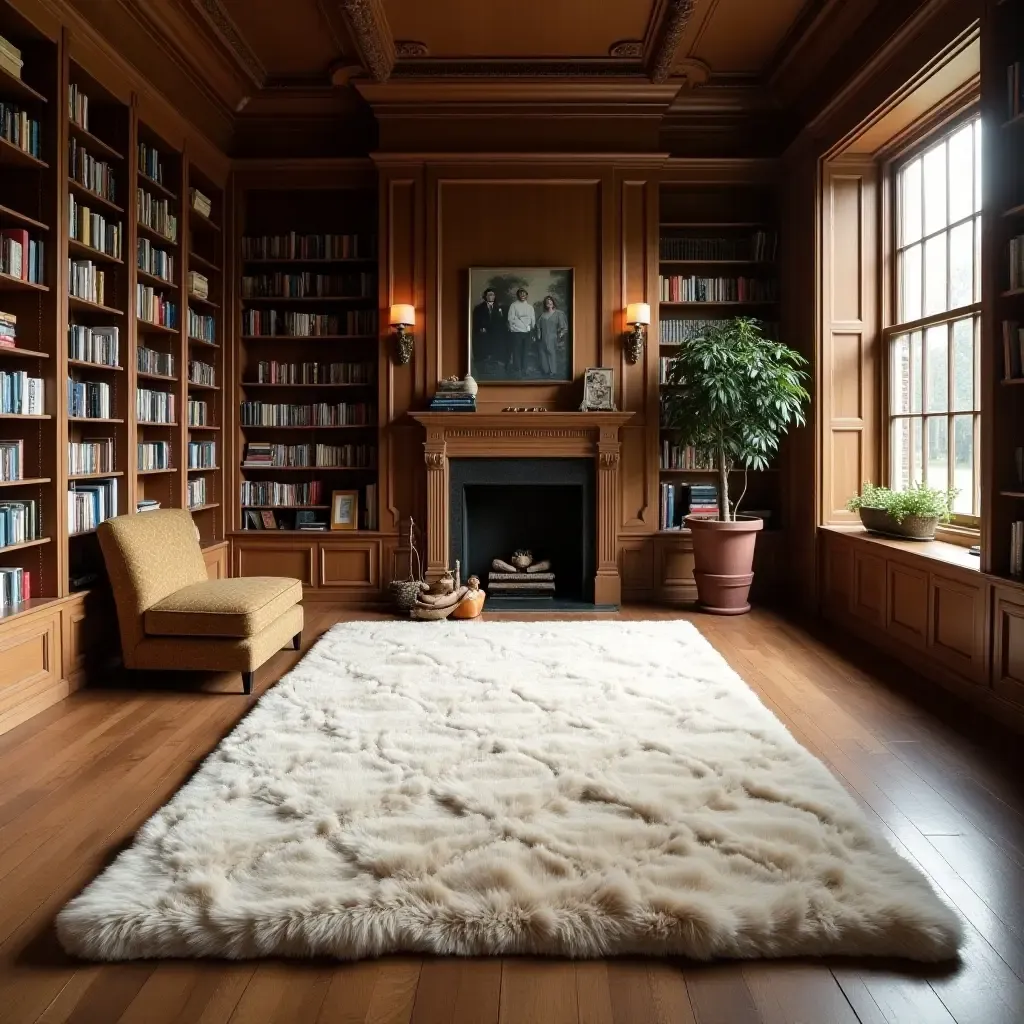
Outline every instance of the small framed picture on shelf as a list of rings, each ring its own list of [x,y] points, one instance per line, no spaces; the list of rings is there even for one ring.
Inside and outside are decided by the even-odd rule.
[[[260,515],[264,529],[277,529],[278,527],[277,521],[273,511],[264,510],[260,512]]]
[[[614,368],[586,368],[584,376],[584,383],[583,400],[580,406],[580,411],[615,411],[614,398]]]
[[[332,492],[331,505],[330,526],[331,530],[358,530],[359,494],[358,490],[337,490]]]

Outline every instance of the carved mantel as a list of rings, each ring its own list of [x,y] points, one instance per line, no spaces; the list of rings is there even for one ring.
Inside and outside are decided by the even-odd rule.
[[[633,413],[589,412],[477,413],[413,412],[411,416],[425,428],[424,454],[427,470],[427,579],[436,579],[447,568],[449,553],[449,459],[478,457],[495,458],[594,458],[596,467],[596,501],[595,518],[597,543],[594,600],[597,605],[620,605],[621,586],[616,555],[616,519],[620,449],[619,429],[632,417]]]

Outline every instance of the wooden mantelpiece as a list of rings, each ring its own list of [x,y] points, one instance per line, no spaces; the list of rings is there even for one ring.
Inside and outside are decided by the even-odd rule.
[[[446,413],[440,412],[412,412],[411,416],[425,428],[424,456],[427,468],[427,579],[434,580],[449,566],[449,458],[593,458],[596,462],[596,501],[595,518],[597,546],[594,597],[596,605],[618,606],[621,602],[621,586],[616,549],[616,520],[620,450],[620,429],[634,415],[629,412]]]

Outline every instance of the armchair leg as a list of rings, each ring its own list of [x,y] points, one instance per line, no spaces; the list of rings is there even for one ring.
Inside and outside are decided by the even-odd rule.
[[[251,695],[253,691],[255,671],[242,672],[243,692],[246,695]]]
[[[302,635],[301,631],[293,636],[292,645],[293,649],[297,651],[301,649],[301,641]]]

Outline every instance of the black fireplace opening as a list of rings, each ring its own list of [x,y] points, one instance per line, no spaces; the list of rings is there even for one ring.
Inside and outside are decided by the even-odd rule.
[[[451,561],[460,560],[463,578],[476,574],[489,594],[490,607],[563,607],[593,603],[595,551],[593,465],[590,459],[470,459],[449,460]],[[488,584],[494,558],[508,561],[517,550],[529,550],[536,562],[550,561],[550,569],[544,574],[517,573],[516,582],[522,582],[526,591],[498,593],[498,587]],[[544,580],[553,575],[553,586],[540,594],[532,579]]]

